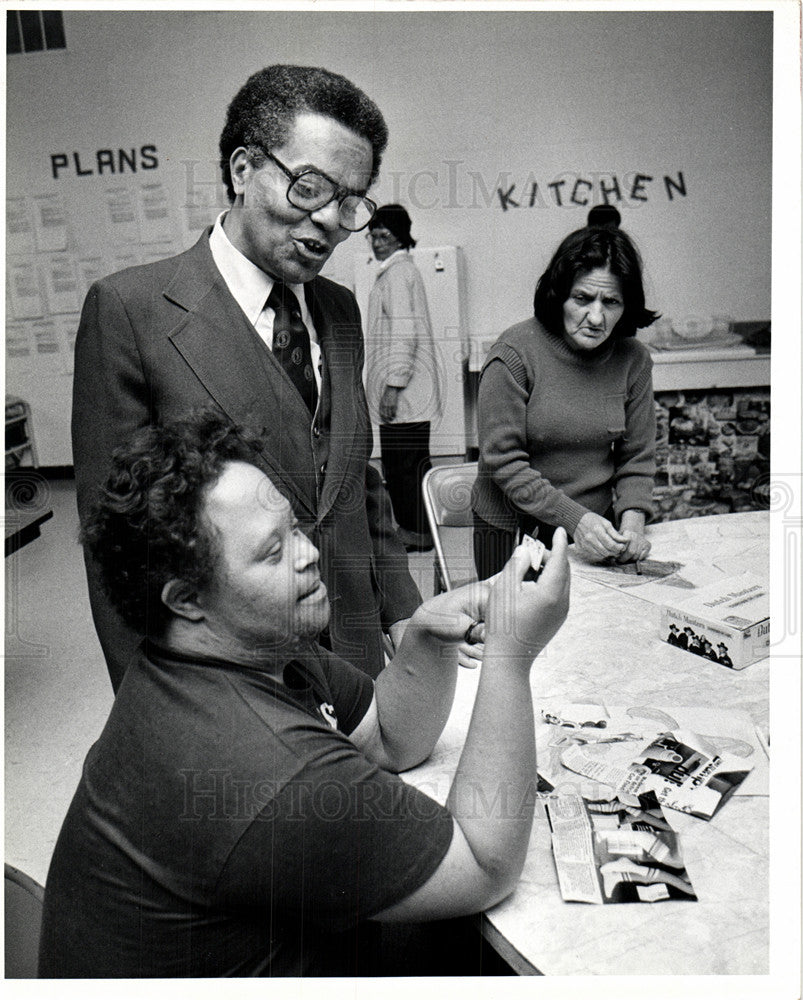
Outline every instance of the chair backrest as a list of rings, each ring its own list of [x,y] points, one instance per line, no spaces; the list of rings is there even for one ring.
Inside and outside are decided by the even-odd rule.
[[[453,584],[446,561],[441,530],[445,527],[473,528],[473,517],[471,507],[471,490],[477,475],[477,462],[452,465],[439,465],[432,468],[424,476],[422,488],[425,507],[434,543],[436,563],[443,589],[451,591]]]
[[[44,890],[36,881],[12,866],[5,864],[5,979],[22,979],[37,978],[38,954],[41,930]]]

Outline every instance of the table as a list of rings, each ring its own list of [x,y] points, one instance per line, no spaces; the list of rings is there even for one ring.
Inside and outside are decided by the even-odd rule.
[[[525,868],[515,893],[482,916],[482,933],[519,974],[570,975],[761,975],[769,972],[769,798],[765,788],[758,794],[733,796],[709,822],[676,813],[672,815],[698,901],[597,905],[563,902],[559,891],[545,811],[538,805]],[[708,706],[746,712],[763,737],[768,737],[768,659],[737,672],[669,645],[659,638],[660,607],[635,596],[635,592],[614,590],[573,573],[571,605],[567,622],[533,667],[531,682],[535,706],[576,702],[663,707]],[[753,512],[654,524],[648,530],[654,559],[716,561],[726,572],[749,571],[768,577],[769,513]],[[477,674],[461,670],[453,712],[431,758],[404,777],[444,803],[464,738],[477,686]]]

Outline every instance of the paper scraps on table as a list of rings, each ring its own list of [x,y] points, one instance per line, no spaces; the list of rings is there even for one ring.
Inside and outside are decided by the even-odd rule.
[[[679,837],[670,827],[658,806],[646,810],[615,800],[604,802],[587,802],[577,793],[556,793],[545,798],[544,803],[550,827],[553,853],[562,897],[567,901],[595,903],[654,902],[670,899],[694,901],[696,896],[680,852]]]
[[[560,754],[563,766],[600,784],[614,789],[618,798],[627,805],[649,807],[653,802],[708,821],[742,783],[752,769],[745,759],[716,748],[697,733],[681,729],[639,742],[616,742],[569,746]]]

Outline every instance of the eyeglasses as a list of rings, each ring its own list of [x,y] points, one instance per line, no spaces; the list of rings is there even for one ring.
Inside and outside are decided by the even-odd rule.
[[[306,169],[296,173],[290,170],[273,154],[267,150],[263,149],[264,154],[291,180],[286,193],[287,201],[294,207],[309,212],[313,212],[323,208],[336,199],[338,203],[340,225],[348,231],[355,232],[363,230],[370,222],[377,210],[377,205],[369,198],[354,193],[341,187],[332,179],[317,170]]]

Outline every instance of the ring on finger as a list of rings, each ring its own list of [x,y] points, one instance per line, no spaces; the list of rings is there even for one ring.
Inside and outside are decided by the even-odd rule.
[[[464,635],[464,642],[470,645],[477,645],[481,640],[482,622],[475,620],[471,622]]]

